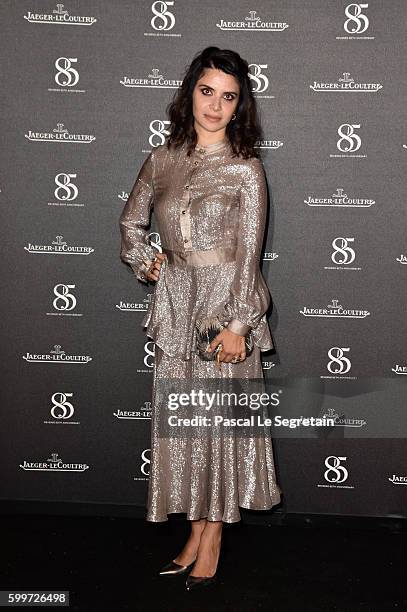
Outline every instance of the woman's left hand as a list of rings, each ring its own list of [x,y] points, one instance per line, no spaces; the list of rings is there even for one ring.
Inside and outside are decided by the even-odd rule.
[[[213,339],[208,348],[209,353],[210,352],[214,351],[219,343],[222,343],[223,348],[217,358],[220,361],[231,363],[230,362],[242,361],[246,358],[245,343],[245,338],[244,336],[231,331],[225,328]]]

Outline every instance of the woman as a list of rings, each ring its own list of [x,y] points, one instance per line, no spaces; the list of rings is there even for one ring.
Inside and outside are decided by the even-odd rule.
[[[183,512],[191,522],[191,533],[182,551],[161,570],[160,575],[188,574],[186,584],[188,589],[213,582],[219,558],[223,522],[232,523],[240,520],[239,507],[265,511],[280,502],[280,490],[276,482],[270,434],[253,437],[162,435],[162,425],[168,416],[158,384],[168,379],[208,382],[212,379],[263,379],[260,353],[274,347],[265,314],[270,302],[270,296],[259,266],[267,212],[267,193],[263,166],[253,146],[260,135],[255,102],[250,87],[247,62],[232,51],[209,46],[193,60],[169,109],[170,127],[166,142],[154,148],[143,164],[120,218],[122,241],[120,257],[133,268],[138,281],[155,283],[153,298],[142,322],[147,334],[155,343],[155,356],[152,401],[151,462],[146,519],[150,521],[167,521],[168,513]],[[211,353],[221,344],[216,361],[205,361],[196,351],[195,323],[198,318],[216,313],[221,315],[226,325],[210,344]],[[154,207],[162,248],[161,254],[149,244],[146,230]],[[254,340],[254,349],[246,356],[245,335],[250,332]]]

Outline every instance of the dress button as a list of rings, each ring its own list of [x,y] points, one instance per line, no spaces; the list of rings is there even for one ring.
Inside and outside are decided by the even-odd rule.
[[[185,214],[186,212],[186,210],[182,210],[182,214]]]
[[[188,242],[188,238],[184,238],[184,243],[187,243]]]
[[[185,185],[185,189],[189,190],[187,189],[189,189],[189,185]]]
[[[198,165],[199,163],[200,162],[196,161],[195,160],[194,165]]]

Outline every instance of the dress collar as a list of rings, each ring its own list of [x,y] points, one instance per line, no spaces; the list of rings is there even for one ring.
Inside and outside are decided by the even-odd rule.
[[[226,147],[229,141],[227,137],[224,137],[224,138],[216,142],[205,146],[196,144],[195,148],[195,152],[206,155],[212,153],[216,152]]]

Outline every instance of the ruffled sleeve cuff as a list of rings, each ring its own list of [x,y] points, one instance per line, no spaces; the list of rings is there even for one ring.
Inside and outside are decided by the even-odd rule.
[[[228,329],[233,332],[240,335],[244,336],[251,330],[251,326],[248,325],[243,323],[239,320],[235,318],[228,323],[227,328]]]
[[[149,279],[146,277],[153,265],[155,260],[155,255],[150,259],[143,259],[142,264],[130,263],[130,265],[137,279],[142,282],[148,285]]]

